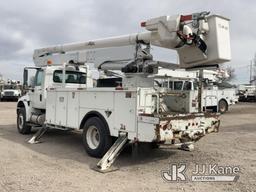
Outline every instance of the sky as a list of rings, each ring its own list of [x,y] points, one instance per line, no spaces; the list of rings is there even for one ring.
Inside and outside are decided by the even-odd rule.
[[[33,66],[33,62],[32,57],[34,49],[51,45],[82,41],[139,32],[144,31],[140,26],[140,22],[154,17],[165,15],[187,14],[204,11],[209,11],[213,14],[219,14],[231,19],[230,26],[232,60],[224,65],[231,66],[235,69],[235,83],[248,83],[249,79],[250,60],[252,60],[256,51],[256,31],[255,27],[256,19],[256,1],[248,0],[196,0],[192,1],[186,0],[131,0],[127,1],[117,0],[46,0],[42,1],[30,0],[0,0],[0,72],[5,78],[21,80],[24,66]],[[177,57],[174,51],[156,50],[157,59],[176,63]]]

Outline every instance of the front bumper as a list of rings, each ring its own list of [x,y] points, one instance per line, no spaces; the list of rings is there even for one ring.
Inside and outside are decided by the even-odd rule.
[[[18,100],[19,96],[2,96],[1,99],[4,100]]]

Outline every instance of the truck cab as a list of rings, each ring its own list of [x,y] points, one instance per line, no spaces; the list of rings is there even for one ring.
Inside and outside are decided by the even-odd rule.
[[[29,67],[24,69],[25,78],[24,81],[25,86],[27,89],[27,96],[20,98],[20,101],[24,100],[25,97],[29,97],[30,102],[32,107],[36,109],[45,109],[46,107],[47,90],[62,87],[84,88],[89,86],[90,88],[92,85],[92,79],[90,79],[90,72],[87,72],[87,67],[81,67],[77,68],[73,67],[66,67],[66,68],[61,65],[54,66],[49,65],[45,67]],[[30,82],[28,82],[28,76],[30,75]],[[29,75],[28,72],[31,72]]]
[[[79,67],[75,67],[59,65],[51,66],[53,65],[49,65],[44,67],[28,67],[24,69],[24,88],[27,93],[18,100],[17,109],[17,113],[21,112],[20,113],[20,117],[18,119],[18,129],[22,134],[29,133],[33,125],[41,125],[44,123],[46,108],[47,95],[48,91],[53,89],[60,88],[68,88],[81,89],[93,86],[93,82],[91,78],[90,72],[86,66]]]

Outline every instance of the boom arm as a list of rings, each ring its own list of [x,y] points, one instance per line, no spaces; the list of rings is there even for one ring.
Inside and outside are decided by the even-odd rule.
[[[229,29],[229,20],[223,17],[214,15],[208,16],[209,12],[198,13],[184,16],[185,15],[164,16],[151,19],[141,23],[141,26],[146,28],[147,32],[140,33],[94,40],[84,42],[59,45],[35,50],[33,58],[36,65],[42,65],[42,58],[46,57],[49,58],[49,55],[64,54],[106,48],[120,47],[141,44],[151,45],[176,50],[179,56],[181,66],[186,68],[201,65],[208,65],[225,62],[230,60]],[[106,55],[106,61],[110,59]],[[82,62],[88,62],[86,59]],[[45,65],[48,63],[45,60]],[[99,63],[96,67],[99,67]]]

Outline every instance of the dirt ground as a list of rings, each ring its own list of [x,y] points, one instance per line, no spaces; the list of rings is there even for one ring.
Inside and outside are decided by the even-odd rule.
[[[232,106],[231,110],[221,117],[221,127],[219,133],[207,135],[195,144],[195,150],[191,152],[177,150],[163,149],[156,149],[146,152],[135,161],[131,158],[131,153],[128,149],[122,152],[115,165],[121,168],[117,171],[104,174],[96,172],[89,167],[96,165],[98,160],[87,155],[84,150],[82,144],[81,134],[72,132],[56,131],[49,131],[42,139],[43,143],[32,145],[26,142],[32,135],[19,135],[16,128],[16,120],[15,107],[16,103],[12,102],[0,103],[0,192],[25,191],[37,192],[46,191],[76,192],[89,191],[195,191],[256,191],[256,103],[242,103]],[[180,163],[180,162],[188,164],[188,170],[193,170],[196,163],[205,164],[231,165],[240,167],[240,177],[237,182],[194,182],[188,181],[184,183],[171,182],[171,183],[164,181],[161,176],[161,170],[167,170],[170,163]]]

